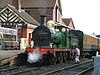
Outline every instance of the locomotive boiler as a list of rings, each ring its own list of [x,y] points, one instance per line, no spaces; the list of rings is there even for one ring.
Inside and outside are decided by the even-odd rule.
[[[32,39],[34,42],[34,46],[37,47],[48,48],[52,48],[56,47],[56,48],[61,45],[62,45],[62,41],[60,40],[66,41],[62,38],[63,36],[63,34],[58,30],[60,29],[55,28],[57,27],[53,25],[55,25],[53,21],[51,19],[46,25],[46,17],[45,16],[41,16],[41,25],[34,30],[32,34]]]

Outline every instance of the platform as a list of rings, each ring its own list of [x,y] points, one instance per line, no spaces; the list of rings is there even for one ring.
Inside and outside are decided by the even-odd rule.
[[[0,50],[0,60],[10,57],[17,54],[23,53],[25,50]]]
[[[7,63],[13,59],[14,57],[15,56],[16,56],[21,53],[24,53],[25,50],[0,50],[0,66],[2,66],[2,65]]]

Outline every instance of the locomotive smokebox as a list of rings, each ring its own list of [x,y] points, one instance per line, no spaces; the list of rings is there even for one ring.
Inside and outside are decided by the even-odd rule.
[[[46,15],[42,15],[40,16],[41,20],[40,19],[41,23],[40,25],[42,26],[46,26]]]
[[[51,38],[51,34],[50,30],[46,27],[46,17],[47,16],[44,15],[40,16],[40,26],[37,27],[37,29],[36,27],[32,33],[32,39],[34,42],[34,46],[43,47],[41,48],[46,47],[50,47]]]

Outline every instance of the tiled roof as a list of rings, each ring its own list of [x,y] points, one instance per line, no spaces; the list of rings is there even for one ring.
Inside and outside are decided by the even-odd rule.
[[[76,29],[75,28],[72,18],[64,18],[61,20],[65,23],[64,24],[72,28],[72,29]]]
[[[9,7],[19,16],[26,22],[34,25],[39,25],[39,23],[29,15],[25,12],[23,11],[19,12],[16,8],[10,5],[7,6]]]
[[[54,6],[56,2],[56,0],[21,0],[22,8],[25,7],[29,8],[28,7],[36,8],[43,7],[47,8],[50,7],[54,7]]]
[[[64,23],[68,26],[71,21],[72,21],[72,18],[64,18],[62,19]]]
[[[46,7],[44,8],[54,7],[54,6],[56,2],[56,0],[21,0],[21,4],[22,8],[27,8],[25,7],[30,8],[28,7],[34,8],[36,8],[43,7],[41,8]],[[12,3],[14,2],[11,0],[0,0],[0,8],[3,8],[8,4],[14,5]]]
[[[4,8],[7,4],[12,4],[12,0],[0,0],[0,8]]]

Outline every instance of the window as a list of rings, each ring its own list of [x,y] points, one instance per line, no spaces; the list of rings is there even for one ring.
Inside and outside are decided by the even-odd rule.
[[[55,20],[56,22],[60,22],[60,12],[58,7],[56,7],[55,11],[56,9],[55,14]]]

